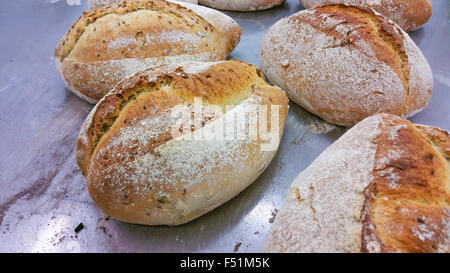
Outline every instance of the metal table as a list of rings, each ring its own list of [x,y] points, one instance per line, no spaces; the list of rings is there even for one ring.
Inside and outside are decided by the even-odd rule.
[[[53,0],[17,0],[0,2],[0,187],[0,252],[240,252],[259,252],[290,185],[299,172],[304,169],[329,145],[345,132],[345,128],[328,126],[292,104],[279,152],[267,170],[248,188],[229,202],[190,223],[176,227],[161,226],[157,227],[134,225],[120,222],[105,216],[93,203],[86,189],[85,181],[75,162],[74,148],[80,126],[92,107],[65,89],[63,83],[54,66],[53,51],[61,37],[86,7],[83,0],[81,6],[66,4],[77,1]],[[412,122],[427,124],[450,130],[450,1],[434,0],[434,15],[427,25],[411,34],[432,66],[435,86],[432,101],[426,109],[412,118]],[[301,9],[298,0],[290,0],[279,7],[267,11],[239,13],[227,12],[241,25],[243,32],[241,42],[231,56],[259,66],[259,44],[266,30],[278,20]]]

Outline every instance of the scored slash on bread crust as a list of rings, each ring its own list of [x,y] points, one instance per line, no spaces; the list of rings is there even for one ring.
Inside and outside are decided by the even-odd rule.
[[[90,12],[84,13],[72,26],[60,42],[55,51],[55,55],[58,67],[67,87],[83,98],[88,96],[90,102],[97,101],[113,88],[120,80],[146,68],[168,63],[179,63],[185,61],[213,61],[224,60],[237,44],[240,38],[241,28],[229,17],[215,10],[184,3],[177,4],[159,0],[152,0],[144,1],[136,0],[99,8]]]
[[[120,2],[123,2],[123,0],[89,0],[87,1],[88,9],[91,10],[102,6],[109,5]],[[176,0],[178,1],[167,0],[170,2],[185,2],[191,4],[198,4],[198,1],[196,0]],[[126,0],[129,1],[131,0]]]
[[[432,7],[431,0],[392,0],[378,1],[356,0],[300,0],[304,8],[312,8],[329,4],[349,4],[358,6],[371,8],[379,12],[399,25],[403,30],[408,31],[414,30],[425,24],[430,18],[432,14]]]
[[[205,213],[230,199],[255,180],[268,165],[276,151],[261,151],[262,139],[248,140],[218,140],[193,142],[188,137],[196,135],[213,126],[220,127],[226,116],[233,115],[241,116],[244,107],[254,105],[280,105],[280,137],[282,132],[287,113],[287,97],[279,88],[270,86],[264,82],[264,76],[255,66],[235,60],[223,62],[209,63],[188,63],[178,66],[170,65],[149,69],[121,82],[97,104],[83,125],[77,145],[77,161],[87,180],[88,189],[94,201],[103,211],[117,219],[128,222],[155,225],[163,224],[174,225],[185,223]],[[171,113],[180,105],[191,106],[196,98],[202,98],[202,110],[204,116],[196,119],[201,127],[180,131],[180,136],[174,137],[172,133],[172,127],[183,121]],[[225,110],[225,113],[213,111],[216,105]],[[224,106],[235,105],[231,110]]]
[[[215,27],[199,16],[195,13],[181,6],[168,2],[156,0],[144,1],[135,0],[104,7],[88,12],[84,12],[82,16],[73,24],[58,45],[55,51],[55,56],[62,61],[68,56],[76,46],[79,40],[90,26],[108,15],[125,15],[139,11],[152,11],[160,13],[158,19],[167,19],[161,16],[166,15],[174,21],[168,24],[178,23],[192,29],[192,32],[205,31],[208,33],[215,31]],[[83,51],[75,53],[78,58],[85,62],[89,62],[109,59],[110,56],[101,54],[104,47],[100,49],[93,45],[87,45],[89,49],[93,51]],[[151,57],[152,52],[138,51],[130,52],[112,52],[122,57]],[[118,21],[117,26],[127,25],[127,22]],[[94,25],[92,32],[97,32]],[[97,38],[93,41],[101,39]]]
[[[345,46],[357,48],[360,42],[372,45],[373,56],[389,65],[395,72],[402,83],[406,92],[409,92],[409,81],[410,75],[408,58],[404,44],[404,38],[402,34],[395,30],[395,26],[381,17],[367,9],[350,7],[352,6],[340,5],[342,6],[325,6],[317,10],[319,14],[323,14],[339,23],[335,24],[328,24],[326,19],[321,22],[317,22],[317,17],[305,17],[295,18],[302,22],[309,24],[315,29],[330,36],[332,36],[344,42],[338,46]],[[346,32],[337,30],[339,25],[352,25],[356,26],[346,30]]]
[[[265,36],[261,48],[261,64],[264,72],[270,81],[285,90],[293,101],[313,113],[334,124],[350,126],[373,114],[384,112],[406,117],[418,112],[426,106],[431,96],[433,84],[431,69],[421,52],[407,34],[392,22],[370,9],[341,4],[324,6],[299,12],[276,23]]]
[[[234,60],[230,62],[220,63],[197,63],[196,65],[203,68],[210,67],[204,72],[186,79],[186,74],[181,70],[178,71],[171,66],[165,66],[147,70],[136,75],[119,83],[112,92],[107,95],[97,104],[91,121],[88,119],[88,125],[81,133],[87,137],[79,138],[79,150],[86,145],[89,151],[83,152],[83,156],[78,157],[78,161],[83,174],[87,175],[88,164],[90,157],[100,140],[118,118],[123,108],[130,102],[136,103],[137,98],[141,95],[146,95],[162,89],[166,87],[174,89],[169,93],[175,103],[168,108],[174,107],[178,103],[183,103],[192,104],[194,101],[194,97],[201,97],[206,104],[227,105],[233,105],[237,104],[244,99],[249,97],[252,92],[252,85],[257,84],[265,84],[261,72],[252,66],[247,65],[253,69],[243,69],[242,62]],[[228,69],[228,78],[217,77]]]
[[[289,191],[284,207],[277,217],[264,248],[266,252],[450,252],[450,136],[448,132],[428,126],[414,125],[408,121],[392,115],[382,114],[367,118],[352,128],[323,153],[304,171],[296,178]]]
[[[364,195],[366,199],[363,210],[362,251],[391,252],[450,252],[448,227],[450,219],[450,137],[448,132],[431,127],[421,127],[413,125],[406,120],[394,119],[385,117],[380,125],[381,132],[376,141],[378,145],[376,153],[373,174],[374,178]]]

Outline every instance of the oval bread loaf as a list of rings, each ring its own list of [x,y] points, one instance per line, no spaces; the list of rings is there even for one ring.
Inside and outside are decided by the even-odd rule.
[[[281,4],[286,0],[199,0],[198,2],[203,5],[222,10],[239,11],[251,11],[268,9]]]
[[[239,42],[241,31],[240,27],[231,18],[220,12],[208,8],[191,5],[202,12],[202,15],[180,5],[160,0],[153,0],[141,1],[135,0],[101,8],[83,14],[65,35],[58,45],[55,51],[55,57],[58,67],[67,87],[76,94],[92,103],[96,102],[112,89],[123,78],[150,67],[168,63],[179,63],[185,61],[211,61],[224,60]]]
[[[422,26],[428,22],[432,15],[432,5],[431,0],[389,0],[379,1],[357,0],[300,0],[305,9],[331,4],[350,4],[363,7],[372,8],[390,19],[400,26],[403,30],[408,31],[414,30]]]
[[[102,6],[110,5],[116,3],[123,2],[124,0],[88,0],[87,3],[88,9],[91,10],[98,8]],[[198,4],[198,1],[196,0],[176,0],[174,1],[170,0],[166,0],[166,1],[178,3],[176,2],[184,2],[192,4]],[[127,1],[135,1],[133,0],[125,0]]]
[[[432,127],[412,124],[408,121],[392,115],[382,114],[367,118],[351,129],[333,144],[296,178],[289,190],[284,206],[275,220],[264,247],[264,252],[450,252],[450,137],[448,132]]]
[[[188,63],[178,66],[171,65],[148,69],[121,82],[97,104],[85,121],[78,140],[76,153],[78,165],[86,178],[89,192],[95,203],[107,214],[122,221],[150,225],[179,225],[201,216],[232,198],[254,181],[266,168],[276,153],[283,130],[288,108],[288,98],[282,90],[265,83],[263,74],[253,65],[234,60],[214,63]],[[259,116],[256,123],[254,118],[258,110]],[[259,132],[256,136],[247,132]],[[263,133],[266,125],[267,134]]]
[[[281,20],[271,27],[263,39],[261,47],[261,63],[263,71],[271,82],[286,91],[290,99],[307,110],[334,124],[351,126],[371,115],[378,113],[389,113],[406,117],[412,116],[426,106],[431,96],[433,85],[432,70],[420,50],[405,32],[392,22],[372,10],[348,5],[329,5],[301,11]]]

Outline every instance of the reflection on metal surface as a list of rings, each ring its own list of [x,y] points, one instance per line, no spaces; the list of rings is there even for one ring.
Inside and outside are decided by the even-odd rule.
[[[288,118],[287,122],[292,124],[292,126],[296,126],[316,134],[325,134],[337,128],[338,126],[331,124],[320,118],[310,113],[292,102],[290,102],[289,106],[291,113]]]
[[[36,239],[32,247],[31,251],[34,252],[79,252],[81,251],[79,242],[74,239],[68,240],[64,247],[60,248],[55,240],[58,234],[64,234],[70,222],[70,217],[66,215],[60,215],[59,217],[51,218],[47,225],[37,230]]]
[[[75,143],[81,124],[92,107],[65,89],[52,61],[53,51],[59,40],[85,8],[83,0],[81,6],[68,5],[66,1],[58,1],[52,4],[45,1],[0,1],[0,37],[9,43],[0,43],[0,129],[2,133],[0,140],[0,231],[0,252],[12,251],[39,252],[218,252],[259,252],[262,248],[273,218],[281,207],[291,182],[303,170],[327,147],[345,132],[346,128],[330,126],[291,103],[289,117],[278,153],[266,170],[252,185],[230,201],[211,212],[187,224],[175,227],[157,226],[150,227],[123,223],[106,216],[94,205],[87,191],[84,178],[76,165],[74,151]],[[431,103],[425,110],[410,119],[414,122],[450,129],[449,103],[450,99],[449,80],[450,43],[449,24],[447,18],[450,1],[433,1],[435,15],[426,26],[410,34],[423,51],[435,74],[435,86]],[[299,1],[290,0],[277,8],[258,12],[227,12],[243,27],[243,35],[240,43],[230,56],[259,66],[259,45],[266,30],[278,20],[301,9]],[[81,223],[85,226],[78,234],[73,230]],[[321,133],[316,135],[309,128]]]

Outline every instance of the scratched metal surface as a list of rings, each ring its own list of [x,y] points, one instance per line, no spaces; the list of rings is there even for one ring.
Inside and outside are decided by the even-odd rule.
[[[63,0],[17,0],[13,1],[0,1],[0,76],[0,252],[234,252],[260,252],[277,209],[281,207],[289,185],[300,171],[306,168],[321,152],[344,132],[343,128],[323,127],[319,129],[328,133],[317,134],[311,131],[310,126],[315,120],[292,104],[284,136],[278,153],[268,169],[248,188],[232,200],[197,220],[179,227],[150,227],[122,223],[106,217],[92,202],[87,192],[84,179],[75,163],[74,148],[80,125],[92,107],[65,89],[53,63],[53,50],[60,38],[85,8],[85,2],[80,6],[69,5]],[[431,103],[425,110],[412,118],[413,122],[433,125],[450,130],[450,25],[449,21],[450,1],[434,0],[434,16],[425,27],[411,34],[431,64],[434,73],[435,87]],[[234,13],[228,12],[243,28],[242,41],[231,56],[259,66],[259,44],[266,30],[279,19],[302,9],[297,0],[289,0],[280,7],[260,12]],[[81,222],[85,226],[77,235],[74,230]]]

